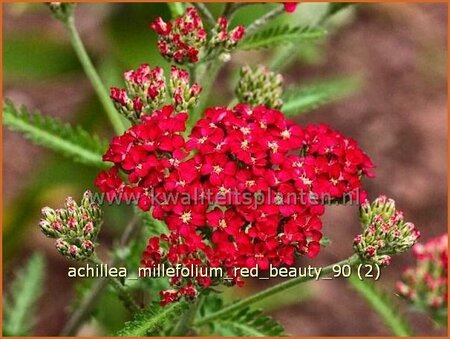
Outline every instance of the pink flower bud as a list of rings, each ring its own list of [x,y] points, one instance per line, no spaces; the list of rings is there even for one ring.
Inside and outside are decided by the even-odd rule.
[[[92,222],[89,222],[85,225],[84,230],[84,234],[92,234],[94,230],[94,226]]]
[[[236,43],[242,39],[245,33],[245,28],[242,26],[238,26],[232,30],[230,34],[230,38],[232,41],[232,42]]]
[[[79,251],[79,248],[75,245],[70,245],[69,247],[69,251],[70,255],[73,255],[71,256],[76,257]]]
[[[172,26],[171,23],[166,23],[161,17],[157,17],[150,25],[151,28],[157,33],[161,35],[165,35],[169,34],[170,31]]]
[[[110,89],[110,95],[111,99],[123,106],[127,104],[128,98],[127,94],[125,90],[113,87],[113,88]]]
[[[283,3],[285,11],[288,13],[292,13],[296,10],[298,3],[294,2],[285,2]]]

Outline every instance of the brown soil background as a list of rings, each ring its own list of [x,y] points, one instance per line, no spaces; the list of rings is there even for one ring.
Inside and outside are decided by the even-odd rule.
[[[447,4],[373,4],[360,7],[353,22],[343,28],[327,43],[325,63],[314,66],[292,67],[285,77],[290,81],[330,74],[362,74],[365,80],[365,88],[357,95],[303,116],[297,120],[302,124],[324,122],[356,139],[377,165],[376,178],[367,181],[369,196],[373,198],[382,193],[394,198],[407,217],[421,229],[423,241],[446,231],[447,213]],[[298,335],[390,335],[379,318],[343,279],[309,284],[309,288],[317,293],[304,302],[271,313],[286,327],[287,333]],[[57,83],[49,83],[39,86],[27,84],[4,84],[4,96],[69,121],[72,115],[69,108],[80,103],[92,91],[84,79],[71,79],[62,87]],[[48,279],[45,294],[41,301],[38,329],[40,335],[56,335],[65,320],[64,309],[71,294],[65,280],[59,281],[56,277],[65,275],[66,263],[53,255],[51,247],[36,231],[18,256],[38,248],[47,248],[51,268],[52,280]],[[17,135],[4,130],[3,196],[5,206],[16,197],[27,184],[27,177],[36,164],[46,160],[46,151],[32,145]],[[328,209],[324,222],[326,235],[332,239],[332,244],[320,254],[314,265],[325,265],[351,254],[351,241],[359,230],[356,207],[333,207]],[[408,253],[394,259],[392,266],[383,271],[380,286],[389,294],[393,294],[393,286],[405,266],[413,261]],[[445,331],[437,330],[429,319],[408,311],[404,304],[398,303],[412,321],[417,335],[444,335]],[[5,35],[16,29],[26,30],[41,24],[48,25],[42,17],[31,15],[17,28],[5,4]],[[86,36],[98,29],[90,18],[81,23]],[[60,32],[55,24],[55,32]]]

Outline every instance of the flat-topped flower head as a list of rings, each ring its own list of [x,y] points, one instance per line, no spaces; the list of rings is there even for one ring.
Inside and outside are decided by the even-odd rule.
[[[365,201],[360,208],[360,218],[363,229],[363,233],[359,235],[355,238],[353,247],[355,251],[363,260],[381,265],[387,265],[390,263],[391,255],[398,254],[404,252],[413,246],[420,236],[419,230],[411,223],[404,220],[403,212],[397,210],[395,206],[395,201],[384,196],[380,196],[371,203]]]
[[[197,265],[201,267],[221,267],[228,276],[215,278],[196,277],[178,278],[172,281],[173,290],[161,294],[163,304],[183,298],[194,298],[200,289],[221,284],[243,284],[238,275],[232,273],[232,268],[258,266],[262,271],[272,265],[292,265],[298,256],[314,257],[319,253],[322,230],[321,216],[324,212],[323,201],[311,201],[310,196],[320,187],[338,199],[346,192],[361,185],[360,180],[369,173],[370,160],[353,142],[327,127],[321,126],[303,128],[285,117],[282,112],[263,106],[256,106],[240,103],[232,108],[220,107],[209,107],[194,126],[188,138],[183,138],[187,113],[176,113],[173,106],[166,106],[142,117],[140,121],[121,136],[115,137],[103,159],[114,164],[112,169],[99,175],[95,184],[112,199],[133,196],[138,206],[166,223],[169,234],[151,238],[142,259],[142,266],[151,267],[162,263],[170,265]],[[189,82],[185,71],[173,68],[170,87],[184,86]],[[338,191],[331,190],[335,177],[340,186]],[[155,200],[156,195],[164,198]]]

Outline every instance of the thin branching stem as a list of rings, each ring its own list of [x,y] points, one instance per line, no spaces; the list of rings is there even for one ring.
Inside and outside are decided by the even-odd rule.
[[[213,16],[205,4],[197,2],[192,3],[192,4],[200,13],[207,21],[208,23],[211,27],[215,26],[216,22]]]
[[[194,325],[199,326],[203,325],[220,318],[228,316],[236,311],[261,301],[262,300],[273,296],[292,287],[296,286],[300,284],[315,279],[311,276],[302,276],[294,279],[291,279],[271,287],[223,308],[222,309],[203,318],[194,323]],[[353,266],[357,265],[360,261],[359,256],[355,254],[350,257],[341,261],[322,268],[321,272],[321,276],[325,276],[331,274],[334,268],[338,266],[348,265]]]
[[[269,12],[268,12],[258,19],[256,20],[250,25],[246,28],[245,35],[248,36],[252,35],[254,33],[260,29],[272,20],[274,19],[285,12],[283,5],[281,5],[276,8]]]
[[[84,70],[94,89],[116,133],[121,134],[125,130],[125,126],[113,104],[104,85],[95,69],[76,28],[73,12],[64,23],[69,34],[72,45]]]
[[[87,314],[91,311],[97,301],[99,296],[110,281],[106,278],[101,278],[96,280],[92,287],[84,297],[75,312],[69,318],[61,332],[61,336],[71,336],[75,335],[85,319]],[[125,247],[133,236],[137,233],[138,227],[140,227],[139,219],[136,215],[128,224],[123,232],[119,243],[119,247]],[[110,266],[114,267],[119,263],[120,259],[116,256],[111,260]]]
[[[192,333],[192,326],[197,313],[200,307],[204,300],[204,295],[200,295],[184,314],[180,318],[177,324],[171,334],[171,336],[185,336]]]

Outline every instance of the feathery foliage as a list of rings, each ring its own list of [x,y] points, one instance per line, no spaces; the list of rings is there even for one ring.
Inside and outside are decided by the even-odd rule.
[[[44,146],[64,155],[78,162],[102,168],[107,166],[102,160],[102,156],[107,144],[96,136],[94,136],[80,127],[73,127],[55,118],[36,113],[31,113],[23,106],[19,109],[10,101],[3,102],[3,124],[11,130],[21,133],[26,138],[30,140],[36,144]]]
[[[348,281],[352,286],[369,304],[379,315],[395,336],[413,336],[412,331],[409,327],[407,322],[399,312],[390,297],[381,291],[378,290],[372,282],[360,280],[356,275],[351,275]]]
[[[28,336],[32,334],[31,332],[35,322],[34,313],[36,307],[36,303],[42,293],[43,282],[44,278],[44,260],[41,254],[35,253],[28,261],[25,266],[18,273],[16,278],[11,284],[10,291],[7,296],[3,296],[3,335],[8,336]]]
[[[177,302],[172,304],[162,307],[157,303],[154,303],[145,310],[136,314],[133,320],[126,323],[124,328],[117,333],[118,336],[136,337],[158,334],[158,331],[162,330],[167,322],[173,319],[177,316],[181,314],[182,311],[186,309],[188,304],[185,302]]]
[[[213,330],[215,335],[226,336],[245,336],[250,337],[281,336],[285,335],[283,327],[270,317],[264,314],[259,310],[253,310],[248,307],[237,312],[233,315],[229,317],[225,317],[220,319],[216,319],[212,325]]]
[[[320,81],[313,84],[288,89],[283,96],[283,103],[282,111],[288,116],[293,116],[307,112],[318,108],[324,105],[343,98],[357,91],[360,86],[360,81],[355,78],[338,78],[335,79]]]
[[[138,208],[135,209],[136,212],[140,217],[144,226],[146,235],[151,236],[158,236],[164,233],[167,233],[168,230],[166,225],[165,225],[163,221],[156,219],[148,212],[144,212]]]
[[[322,28],[318,27],[301,26],[291,27],[288,25],[282,25],[269,28],[263,31],[251,35],[243,40],[239,45],[240,49],[248,50],[255,49],[272,47],[284,43],[296,43],[300,41],[317,39],[326,35],[326,30]]]
[[[226,317],[219,318],[205,324],[205,327],[210,328],[206,335],[233,336],[249,336],[253,337],[274,336],[285,336],[283,327],[270,317],[262,313],[261,310],[248,307],[245,307]],[[212,313],[216,312],[224,307],[224,301],[216,294],[209,294],[204,302],[200,311],[201,316],[205,317]]]

